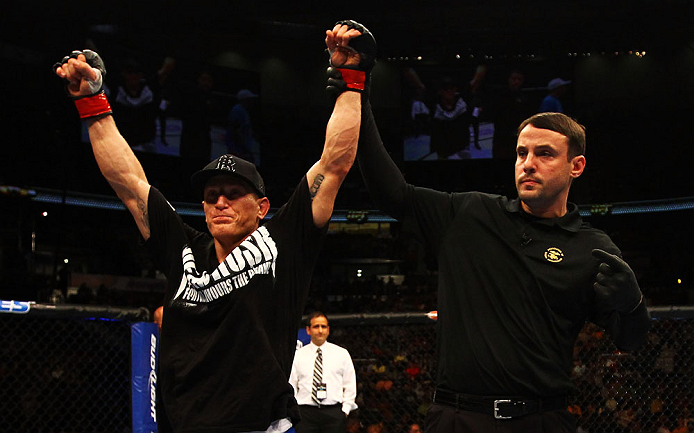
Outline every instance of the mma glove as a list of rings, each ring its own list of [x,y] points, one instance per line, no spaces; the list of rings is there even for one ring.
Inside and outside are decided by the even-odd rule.
[[[91,93],[83,96],[75,96],[66,90],[71,98],[74,102],[81,119],[91,118],[109,114],[112,114],[112,110],[104,92],[103,79],[106,74],[106,70],[102,59],[96,52],[86,49],[81,51],[73,51],[69,56],[65,56],[61,61],[54,64],[54,70],[66,63],[71,58],[76,58],[82,53],[85,57],[86,61],[90,66],[98,71],[98,77],[95,81],[87,80]]]
[[[329,67],[327,72],[328,78],[326,90],[331,97],[335,99],[344,91],[353,91],[361,93],[363,101],[367,99],[370,93],[371,77],[371,72],[376,62],[376,42],[374,37],[370,31],[364,26],[352,20],[342,20],[335,24],[347,25],[350,29],[356,29],[362,34],[354,38],[349,41],[349,48],[354,50],[360,55],[360,62],[356,65],[345,65],[338,67]]]
[[[598,304],[609,311],[616,311],[627,314],[636,311],[639,306],[643,303],[644,299],[633,271],[627,263],[618,256],[599,249],[595,249],[591,252],[594,257],[601,261],[594,285],[594,289],[597,299]]]

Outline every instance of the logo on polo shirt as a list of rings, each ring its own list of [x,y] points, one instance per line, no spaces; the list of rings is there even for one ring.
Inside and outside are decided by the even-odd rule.
[[[546,252],[545,250],[544,256],[547,261],[554,263],[558,263],[562,261],[564,256],[563,252],[558,248],[554,247],[549,247]]]

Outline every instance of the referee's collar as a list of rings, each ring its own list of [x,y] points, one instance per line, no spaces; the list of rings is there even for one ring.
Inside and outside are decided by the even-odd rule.
[[[567,202],[567,213],[561,217],[555,218],[545,218],[537,217],[526,212],[522,208],[520,204],[520,198],[506,201],[505,206],[506,210],[513,213],[517,213],[529,219],[533,222],[549,226],[557,225],[561,228],[571,232],[578,232],[583,222],[578,209],[578,206],[571,202]]]

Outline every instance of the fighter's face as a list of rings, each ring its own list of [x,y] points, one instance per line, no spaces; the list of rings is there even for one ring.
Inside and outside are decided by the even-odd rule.
[[[322,316],[311,318],[310,324],[306,329],[312,343],[320,347],[327,339],[329,335],[329,327],[327,318]]]
[[[581,174],[585,165],[585,158],[581,155],[568,160],[568,138],[557,132],[528,125],[519,134],[517,145],[517,158],[515,166],[515,181],[519,197],[525,210],[535,214],[539,216],[561,216],[565,210],[569,190],[572,180]]]
[[[204,199],[203,204],[206,221],[209,230],[213,237],[223,243],[235,243],[239,242],[256,230],[263,215],[263,203],[268,198],[259,198],[245,182],[232,176],[222,175],[214,177],[208,181],[204,189]]]

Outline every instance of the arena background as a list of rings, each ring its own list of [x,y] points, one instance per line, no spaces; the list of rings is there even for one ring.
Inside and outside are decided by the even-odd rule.
[[[319,155],[330,108],[324,93],[324,31],[338,19],[353,18],[366,24],[378,39],[380,59],[373,73],[373,106],[386,146],[412,183],[451,191],[468,190],[513,194],[512,160],[404,162],[402,141],[405,121],[403,71],[408,68],[457,74],[462,83],[479,64],[487,64],[489,92],[503,88],[510,69],[523,69],[529,94],[538,97],[550,78],[573,80],[564,101],[567,112],[588,127],[587,169],[572,189],[571,200],[581,205],[587,220],[612,236],[636,272],[650,307],[693,305],[693,183],[689,174],[694,150],[691,128],[694,94],[694,36],[691,30],[692,3],[687,1],[543,2],[496,1],[417,5],[413,2],[337,5],[312,1],[298,6],[276,1],[240,5],[233,2],[73,2],[69,4],[28,1],[8,7],[0,19],[0,67],[3,141],[0,162],[0,299],[154,309],[160,303],[162,286],[127,213],[113,206],[118,202],[96,166],[74,110],[59,81],[51,74],[51,65],[72,50],[94,45],[105,57],[111,86],[117,87],[125,60],[136,59],[147,74],[154,74],[166,57],[176,58],[180,82],[189,82],[201,69],[215,73],[219,106],[228,109],[242,84],[260,95],[253,124],[261,146],[261,168],[272,204],[279,204]],[[339,193],[336,216],[315,277],[307,312],[319,308],[330,314],[421,313],[435,309],[436,274],[417,244],[401,233],[399,224],[374,211],[356,165]],[[612,379],[590,384],[603,424],[588,431],[654,431],[660,423],[672,430],[692,413],[690,317],[684,309],[681,318],[657,327],[643,358],[638,387],[630,387],[628,399],[613,398],[622,385],[610,344],[581,342],[595,358],[582,364],[609,370]],[[187,176],[208,161],[137,151],[150,181],[180,208],[192,209],[183,219],[203,229],[203,219],[195,210],[199,200],[189,189]],[[420,406],[426,403],[426,381],[413,378],[417,393],[365,373],[360,378],[365,396],[396,386],[397,393],[387,394],[390,416],[382,403],[362,407],[365,427],[383,422],[388,432],[398,432],[409,421],[421,421]],[[368,360],[389,355],[387,369],[409,368],[410,358],[419,359],[417,366],[434,369],[424,345],[433,339],[433,325],[422,324],[422,336],[404,338],[396,349],[386,347],[391,331],[378,331],[386,322],[363,328],[350,324],[348,330],[367,340],[372,353],[358,356]],[[3,384],[16,372],[5,351],[0,366]],[[58,339],[71,332],[60,326],[46,333]],[[214,121],[222,128],[226,112],[220,111]]]

